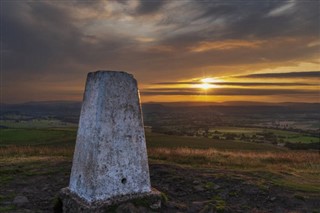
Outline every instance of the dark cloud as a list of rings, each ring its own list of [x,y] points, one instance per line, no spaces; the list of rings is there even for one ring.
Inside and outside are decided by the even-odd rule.
[[[239,76],[236,77],[241,78],[320,78],[320,71],[311,71],[307,72],[296,72],[278,73],[266,73],[254,74]]]
[[[72,5],[56,4],[47,1],[27,2],[19,2],[13,1],[3,3],[2,16],[2,27],[4,48],[6,52],[3,56],[3,69],[8,80],[23,78],[29,79],[33,77],[38,78],[44,75],[50,74],[54,76],[62,75],[66,78],[71,77],[77,73],[77,65],[90,64],[98,66],[103,62],[112,61],[111,57],[118,57],[117,50],[124,46],[128,46],[128,42],[121,35],[109,34],[106,38],[98,39],[93,35],[87,35],[82,29],[77,26],[75,18],[71,15]]]
[[[62,59],[72,57],[74,48],[77,48],[78,41],[77,36],[81,35],[79,30],[73,26],[68,15],[64,10],[52,5],[50,5],[46,2],[29,2],[29,3],[12,2],[3,2],[5,9],[2,10],[2,17],[3,40],[5,48],[8,54],[4,54],[4,70],[16,71],[21,73],[26,72],[45,72],[50,69],[45,69],[49,64],[52,66],[60,61],[65,61]]]
[[[270,40],[269,43],[273,43],[272,39],[283,38],[301,37],[305,38],[310,37],[319,41],[320,31],[319,32],[320,20],[320,1],[251,1],[246,0],[244,1],[190,1],[189,4],[182,5],[173,16],[169,18],[163,23],[176,25],[176,29],[165,37],[162,42],[168,45],[172,45],[178,48],[186,47],[194,44],[198,42],[209,41],[221,41],[233,39],[237,39],[250,41],[255,40]],[[192,16],[192,14],[183,21],[177,18],[182,13],[186,13],[185,8],[189,8],[192,3],[198,8],[199,12]],[[295,44],[296,49],[306,47],[307,43],[301,44]],[[187,34],[179,32],[188,30]],[[279,9],[277,13],[273,14],[272,11],[276,11]],[[311,50],[315,55],[316,49]],[[274,55],[281,55],[280,53]]]
[[[217,88],[211,89],[205,92],[195,88],[186,88],[182,89],[172,88],[156,88],[152,89],[142,90],[141,94],[144,95],[205,95],[228,96],[261,96],[266,95],[270,96],[277,95],[312,95],[316,96],[319,95],[319,91],[315,90],[309,90],[287,89],[250,89],[228,88]]]
[[[305,83],[290,83],[278,82],[280,83],[266,82],[209,82],[206,84],[225,86],[247,86],[251,87],[256,86],[317,86],[317,84]],[[164,82],[154,83],[154,85],[196,85],[204,83],[200,81],[194,81],[192,82]]]
[[[136,9],[136,13],[140,15],[145,15],[157,12],[166,2],[166,0],[140,0],[138,8]]]

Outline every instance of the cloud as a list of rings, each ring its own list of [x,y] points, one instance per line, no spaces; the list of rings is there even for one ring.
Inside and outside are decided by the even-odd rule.
[[[320,78],[320,71],[312,71],[308,72],[296,72],[278,73],[267,73],[251,74],[247,75],[237,76],[239,78]]]
[[[139,5],[136,10],[137,14],[142,15],[150,14],[159,11],[159,10],[166,2],[166,0],[140,0]]]
[[[268,16],[278,16],[282,15],[287,14],[293,11],[295,4],[296,6],[296,1],[292,0],[294,1],[290,1],[284,2],[286,3],[278,7],[271,10],[268,14]]]
[[[192,88],[176,89],[178,88],[155,88],[153,89],[146,89],[141,91],[142,96],[143,95],[207,95],[212,96],[210,95],[221,96],[259,96],[266,95],[270,96],[279,95],[312,95],[316,96],[319,95],[319,91],[315,90],[310,90],[288,89],[250,89],[228,88],[217,88],[209,90],[205,92],[198,89]]]
[[[8,91],[15,91],[18,84],[26,93],[23,98],[36,94],[44,98],[47,94],[42,85],[53,88],[66,85],[75,85],[82,89],[87,71],[100,69],[123,70],[133,73],[142,85],[155,80],[161,81],[176,80],[197,77],[205,72],[211,76],[228,75],[235,75],[253,68],[275,68],[279,66],[295,66],[299,63],[318,60],[319,52],[319,1],[296,1],[294,6],[285,8],[283,1],[179,1],[114,0],[110,1],[100,0],[89,2],[79,0],[75,1],[7,1],[1,2],[2,64],[2,83]],[[3,99],[14,99],[12,92],[4,92]],[[266,16],[270,12],[279,10],[285,15]],[[52,95],[55,90],[50,90]]]
[[[225,40],[223,41],[217,41],[205,42],[201,42],[198,44],[190,48],[191,51],[194,52],[203,52],[211,50],[227,50],[241,48],[258,48],[262,46],[262,45],[266,43],[266,41],[254,41],[234,40]]]
[[[316,86],[319,84],[307,83],[295,83],[277,82],[217,82],[209,83],[211,82],[207,83],[207,84],[223,86],[245,86],[249,87],[262,86]],[[154,83],[154,85],[196,85],[204,83],[202,82],[192,82],[189,81],[185,82],[164,82]]]

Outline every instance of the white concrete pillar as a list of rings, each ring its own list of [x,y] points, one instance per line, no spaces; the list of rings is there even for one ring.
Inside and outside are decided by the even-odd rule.
[[[118,196],[152,192],[151,191],[145,137],[137,82],[132,75],[124,72],[106,71],[96,71],[88,74],[81,112],[74,155],[69,187],[70,191],[89,202],[105,200]]]

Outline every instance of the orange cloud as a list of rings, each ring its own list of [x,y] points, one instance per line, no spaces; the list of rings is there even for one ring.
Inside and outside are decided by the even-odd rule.
[[[204,42],[200,42],[196,45],[191,47],[190,50],[192,52],[203,52],[213,50],[225,50],[241,48],[257,48],[259,47],[267,41],[261,40],[254,41],[238,40],[227,40],[225,41],[216,41],[210,42],[206,41]]]

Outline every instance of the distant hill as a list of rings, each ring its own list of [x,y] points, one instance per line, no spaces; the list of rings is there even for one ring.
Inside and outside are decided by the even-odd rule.
[[[6,116],[11,114],[29,116],[34,118],[43,117],[54,117],[64,121],[73,122],[77,123],[80,115],[81,106],[81,102],[67,101],[48,101],[44,102],[30,102],[19,104],[0,104],[0,109],[1,107],[0,114],[1,118],[5,118]]]
[[[208,113],[229,115],[242,114],[268,114],[272,115],[277,114],[316,113],[318,113],[320,108],[320,103],[274,103],[252,102],[220,102],[222,103],[214,102],[177,102],[171,103],[146,103],[142,104],[142,107],[144,114],[157,113],[161,114],[166,113]],[[5,118],[6,115],[11,114],[26,115],[36,117],[50,116],[73,122],[78,122],[81,108],[81,102],[71,101],[47,101],[43,102],[30,102],[19,104],[0,104],[1,109],[0,114],[1,118]]]
[[[260,102],[242,101],[228,101],[224,102],[157,102],[147,102],[143,104],[147,105],[152,104],[156,104],[164,106],[181,106],[185,107],[192,106],[320,106],[320,103],[313,103],[293,102],[282,102],[278,103],[266,102]]]

